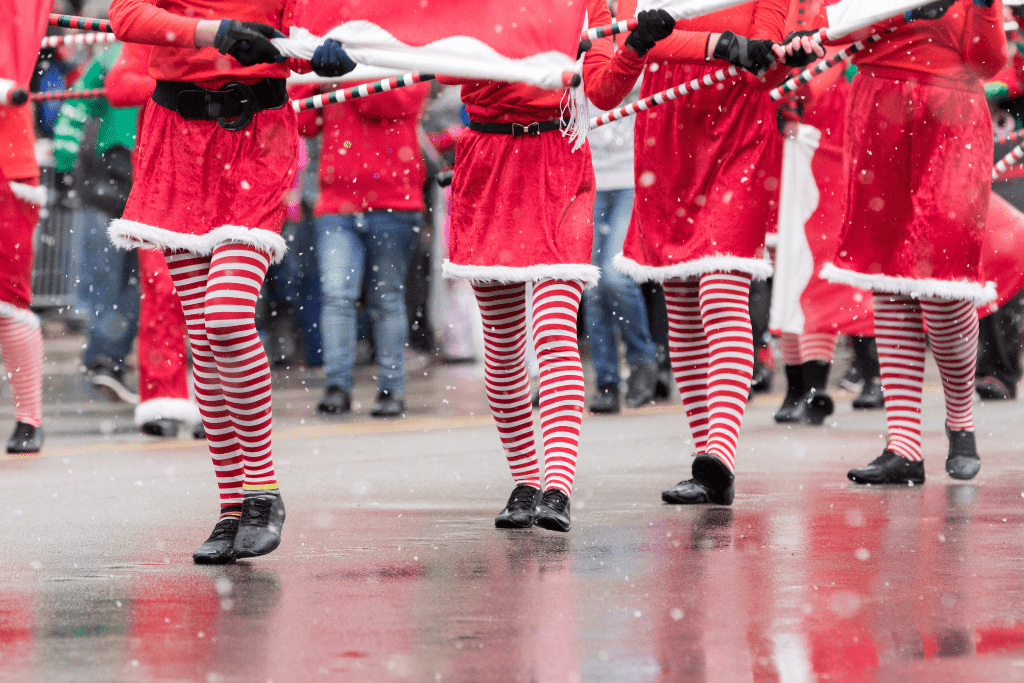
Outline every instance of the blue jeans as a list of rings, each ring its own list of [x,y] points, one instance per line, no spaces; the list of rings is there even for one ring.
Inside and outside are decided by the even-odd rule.
[[[417,212],[381,212],[363,214],[323,216],[315,220],[322,296],[321,328],[326,385],[351,391],[357,334],[356,304],[361,294],[364,274],[368,275],[367,288],[367,310],[373,329],[378,365],[378,389],[400,396],[405,392],[405,353],[408,342],[408,321],[405,300],[405,280],[423,216]]]
[[[82,246],[78,285],[79,300],[84,304],[88,327],[88,342],[81,361],[86,367],[100,363],[121,367],[130,350],[138,329],[139,301],[138,259],[135,251],[121,251],[110,243],[106,230],[110,217],[97,209],[84,208],[74,212],[73,229],[81,232]]]
[[[265,293],[289,305],[294,320],[301,332],[305,356],[305,362],[308,367],[319,367],[323,364],[322,355],[323,344],[320,327],[321,309],[320,279],[317,261],[316,236],[312,218],[306,215],[301,221],[286,221],[282,231],[282,236],[288,244],[288,249],[281,262],[270,267],[264,286]]]
[[[612,264],[613,257],[622,251],[633,205],[634,193],[632,189],[597,191],[594,206],[594,235],[591,264],[601,267],[601,276],[597,286],[584,292],[585,319],[592,362],[596,373],[597,385],[619,384],[619,359],[615,330],[617,326],[626,346],[626,360],[631,366],[646,365],[656,361],[657,348],[650,334],[645,302],[639,285],[626,275],[615,269]]]

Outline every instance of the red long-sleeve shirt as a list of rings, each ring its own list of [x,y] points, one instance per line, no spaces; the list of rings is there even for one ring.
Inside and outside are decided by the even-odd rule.
[[[300,131],[307,137],[323,131],[319,166],[320,196],[314,209],[314,215],[348,214],[373,210],[424,211],[423,192],[425,180],[425,168],[417,136],[417,126],[430,85],[423,83],[306,112],[299,116]]]
[[[108,102],[115,107],[142,107],[152,95],[157,81],[147,72],[153,46],[125,42],[119,57],[105,78],[104,85]]]
[[[470,118],[476,121],[501,123],[542,121],[560,117],[564,92],[545,90],[527,84],[495,82],[467,82],[463,80],[440,77],[439,82],[450,84],[462,84],[462,98]],[[595,40],[583,63],[584,90],[587,96],[597,107],[607,110],[616,107],[632,89],[646,61],[630,49],[613,50],[612,40],[607,39]],[[592,28],[613,23],[605,0],[588,0],[588,25]]]
[[[232,80],[252,82],[265,78],[287,78],[291,69],[309,71],[308,61],[294,60],[278,64],[259,64],[244,68],[234,58],[222,54],[212,47],[196,48],[194,44],[195,27],[200,20],[234,19],[268,24],[288,35],[296,0],[113,0],[108,13],[116,36],[123,41],[154,45],[149,63],[149,75],[157,80],[190,81],[214,89]]]

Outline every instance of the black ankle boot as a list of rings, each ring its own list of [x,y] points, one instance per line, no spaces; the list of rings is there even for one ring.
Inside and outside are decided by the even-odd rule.
[[[947,472],[952,478],[960,480],[970,480],[976,476],[981,466],[980,458],[977,452],[975,433],[967,430],[950,430],[947,424],[946,431],[949,442],[949,448],[945,466]]]
[[[711,503],[721,505],[730,505],[734,499],[734,475],[720,459],[701,452],[694,460],[692,466],[692,478],[681,482],[675,486],[662,492],[662,501],[672,504],[702,504]]]
[[[785,365],[785,371],[787,382],[787,391],[782,405],[774,415],[775,421],[779,423],[793,423],[802,421],[805,407],[802,400],[805,392],[804,381],[802,366],[796,365]]]
[[[886,449],[883,454],[864,467],[852,469],[848,472],[848,478],[858,484],[902,484],[919,485],[925,483],[924,461],[911,461],[890,450]]]
[[[865,410],[880,409],[884,408],[884,395],[881,383],[878,378],[865,378],[863,388],[858,397],[853,400],[852,407],[856,410]]]
[[[827,416],[831,415],[834,411],[834,403],[831,397],[826,392],[827,381],[831,363],[824,361],[807,361],[801,365],[804,382],[805,392],[803,399],[805,406],[803,418],[804,423],[810,425],[821,425]]]
[[[40,452],[43,440],[42,426],[36,427],[20,421],[16,423],[15,428],[6,446],[6,452],[9,454],[19,454],[36,453]]]
[[[217,523],[208,539],[193,553],[193,561],[197,564],[225,564],[233,562],[235,558],[233,548],[240,521],[237,517],[226,517]]]
[[[620,396],[618,384],[605,384],[599,386],[590,402],[589,411],[596,414],[610,414],[620,412]]]
[[[571,526],[570,513],[570,500],[562,491],[552,488],[544,492],[539,503],[536,508],[534,519],[534,524],[548,530],[563,532],[568,532]]]
[[[234,556],[238,559],[265,555],[277,548],[280,542],[283,523],[285,519],[285,509],[280,494],[247,495],[243,500],[241,518],[237,534],[234,541]]]
[[[541,499],[541,492],[538,488],[525,484],[519,484],[514,489],[505,507],[495,519],[495,526],[499,528],[524,529],[533,526],[536,509]]]

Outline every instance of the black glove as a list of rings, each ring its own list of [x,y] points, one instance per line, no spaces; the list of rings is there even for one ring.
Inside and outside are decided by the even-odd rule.
[[[356,67],[356,63],[347,55],[340,42],[329,39],[317,47],[311,60],[311,67],[316,74],[323,77],[340,77],[352,71]]]
[[[954,4],[955,0],[937,0],[937,1],[909,11],[904,14],[905,20],[909,22],[917,20],[934,20],[942,18],[947,10]]]
[[[794,49],[793,54],[785,57],[786,64],[791,67],[802,68],[815,61],[820,58],[813,52],[807,52],[802,48]],[[792,31],[784,40],[782,44],[785,47],[795,39],[807,36],[812,36],[818,34],[819,30],[805,30],[801,31]]]
[[[232,56],[243,66],[251,66],[256,64],[280,62],[286,60],[269,40],[276,36],[283,36],[271,26],[256,22],[244,22],[235,20],[223,19],[214,39],[214,46],[220,53]]]
[[[675,19],[665,10],[659,9],[657,10],[647,10],[639,12],[637,16],[638,26],[626,38],[625,45],[634,50],[638,56],[644,56],[658,41],[671,35],[675,25]]]
[[[777,59],[772,49],[773,41],[756,39],[749,39],[743,36],[739,36],[730,31],[723,31],[720,35],[712,55],[716,59],[723,59],[756,75],[765,71]]]
[[[582,54],[588,51],[592,48],[592,42],[589,38],[585,38],[580,41],[577,53],[576,58],[577,62]]]

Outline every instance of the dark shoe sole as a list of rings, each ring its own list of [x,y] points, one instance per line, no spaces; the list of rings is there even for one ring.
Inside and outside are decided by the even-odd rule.
[[[280,539],[278,539],[276,543],[269,547],[258,552],[250,550],[234,550],[234,559],[243,559],[262,556],[271,553],[279,547],[280,543]]]
[[[520,525],[514,522],[510,519],[503,519],[495,518],[495,528],[504,529],[526,529],[531,528],[534,524],[534,520],[531,519],[529,523]]]
[[[972,458],[964,456],[953,456],[946,459],[946,472],[952,478],[959,480],[965,481],[973,479],[978,473],[981,467],[980,458]]]
[[[193,554],[193,560],[194,564],[201,565],[220,565],[229,564],[235,561],[234,555],[222,556],[198,555]]]
[[[534,525],[550,531],[563,532],[569,532],[571,527],[571,522],[565,525],[558,519],[554,517],[550,517],[539,514],[534,521]]]

